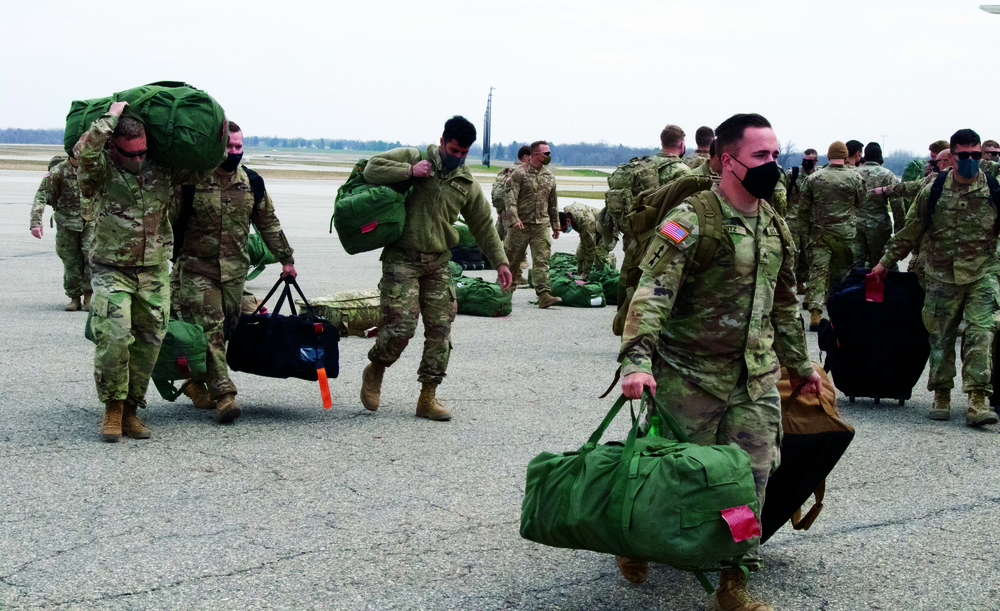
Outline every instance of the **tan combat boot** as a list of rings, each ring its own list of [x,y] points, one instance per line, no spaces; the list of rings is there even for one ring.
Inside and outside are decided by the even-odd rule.
[[[64,307],[64,311],[72,312],[73,311],[79,311],[82,309],[81,298],[79,297],[74,297],[69,304]]]
[[[235,393],[227,393],[217,398],[216,416],[219,423],[229,423],[238,418],[241,414],[241,409],[235,404]]]
[[[360,396],[361,402],[365,409],[375,412],[379,407],[380,399],[381,387],[385,370],[385,366],[374,363],[370,363],[365,368],[363,372],[363,381]]]
[[[720,587],[714,594],[715,611],[773,611],[773,607],[757,600],[748,592],[746,575],[740,568],[735,569],[722,569],[720,577]]]
[[[817,332],[821,321],[822,311],[821,309],[814,309],[810,310],[810,314],[811,312],[809,331],[812,332]]]
[[[85,290],[83,297],[83,306],[84,310],[89,310],[93,294],[93,290]]]
[[[969,406],[966,418],[966,425],[972,427],[977,427],[985,425],[998,423],[998,416],[987,404],[987,395],[981,391],[973,391],[968,393],[969,401]]]
[[[647,578],[649,569],[649,565],[647,561],[639,561],[620,556],[615,556],[616,564],[621,574],[631,583],[640,584],[644,582]]]
[[[451,419],[452,413],[449,408],[436,399],[436,392],[437,384],[424,383],[421,390],[418,400],[416,412],[415,416],[437,421],[447,421]]]
[[[102,421],[100,433],[102,441],[114,443],[119,442],[121,438],[122,432],[123,404],[123,400],[114,400],[106,402],[105,406],[106,410]]]
[[[934,397],[933,404],[928,416],[931,420],[946,421],[950,419],[950,411],[951,407],[950,398],[950,389],[936,389]]]
[[[185,380],[184,394],[192,400],[193,405],[196,409],[207,410],[217,409],[216,403],[211,397],[204,383],[196,381],[191,381]]]
[[[149,439],[151,436],[151,430],[142,423],[137,416],[137,405],[131,401],[127,400],[124,403],[123,416],[121,424],[122,433],[126,436],[133,439]]]
[[[544,293],[539,296],[538,305],[539,308],[544,309],[548,308],[561,302],[561,298],[553,296],[549,293]]]

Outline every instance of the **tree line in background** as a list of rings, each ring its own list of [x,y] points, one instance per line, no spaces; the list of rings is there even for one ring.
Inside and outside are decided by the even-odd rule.
[[[640,148],[602,143],[550,144],[554,163],[564,166],[589,166],[614,167],[634,157],[657,154],[658,148]],[[244,136],[244,145],[250,147],[309,149],[368,152],[386,151],[403,145],[399,141],[332,139],[320,138],[316,139]],[[17,129],[9,128],[0,130],[0,144],[63,144],[63,129]],[[898,176],[902,175],[906,165],[918,156],[911,152],[898,150],[884,155],[884,166]],[[513,141],[506,145],[498,142],[491,146],[491,162],[513,162],[520,147],[530,143]],[[802,153],[792,141],[782,142],[779,163],[784,169],[800,164]],[[470,160],[480,160],[483,152],[481,145],[474,145],[470,150]],[[819,155],[819,165],[826,164],[826,155]],[[419,146],[422,150],[426,145]]]

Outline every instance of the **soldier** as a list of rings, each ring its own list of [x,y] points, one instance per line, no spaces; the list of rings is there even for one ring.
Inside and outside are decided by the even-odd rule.
[[[930,154],[929,160],[924,169],[924,175],[928,176],[936,171],[934,162],[942,151],[949,150],[949,142],[945,140],[938,140],[930,144],[928,149]]]
[[[951,137],[950,148],[954,172],[946,172],[939,200],[930,208],[932,185],[924,188],[907,214],[904,228],[890,240],[884,256],[872,273],[880,279],[922,239],[922,250],[925,254],[925,297],[922,316],[931,344],[928,390],[934,391],[934,401],[929,416],[932,420],[948,420],[950,416],[950,393],[954,386],[956,334],[961,321],[966,325],[962,341],[962,374],[963,390],[968,396],[967,426],[974,427],[998,423],[997,416],[986,403],[991,393],[992,345],[998,322],[997,302],[1000,298],[997,277],[997,203],[989,180],[978,168],[982,148],[978,134],[970,129],[960,129]]]
[[[193,378],[185,391],[199,409],[215,409],[219,423],[228,423],[240,416],[241,411],[235,402],[236,388],[229,376],[226,361],[226,342],[238,323],[245,294],[244,285],[250,265],[247,243],[251,222],[255,226],[267,247],[282,264],[281,276],[296,275],[292,250],[276,217],[274,207],[261,178],[255,188],[246,170],[239,165],[243,154],[243,135],[239,126],[230,120],[226,160],[211,174],[192,188],[182,186],[180,191],[190,193],[190,216],[182,228],[183,242],[172,273],[176,288],[171,301],[172,311],[186,322],[202,326],[208,347],[206,375],[202,378]]]
[[[864,180],[868,191],[857,211],[856,220],[856,235],[853,247],[853,267],[868,267],[877,263],[884,253],[885,245],[893,232],[901,230],[905,214],[901,199],[897,197],[890,197],[888,208],[883,198],[870,195],[872,188],[890,186],[900,183],[898,179],[891,171],[882,167],[883,159],[880,144],[871,141],[864,150],[864,162],[857,170]],[[892,212],[892,219],[889,218],[889,208]]]
[[[538,308],[546,309],[562,300],[551,295],[548,266],[551,248],[551,241],[548,233],[551,228],[552,239],[558,239],[560,231],[557,203],[556,181],[554,175],[545,167],[551,160],[550,146],[544,141],[538,141],[531,144],[531,153],[526,164],[518,167],[511,175],[510,187],[506,195],[506,216],[508,224],[508,234],[504,243],[505,255],[514,269],[519,269],[529,245],[531,249],[532,265],[532,280],[538,299]]]
[[[696,130],[695,138],[697,149],[692,153],[684,157],[683,162],[692,170],[698,168],[707,162],[711,155],[709,149],[711,144],[714,140],[714,132],[711,127],[703,126]]]
[[[808,232],[801,231],[800,227],[804,225],[800,218],[800,205],[801,193],[805,186],[806,180],[815,172],[818,159],[818,152],[812,148],[807,148],[803,153],[803,157],[799,167],[792,168],[789,177],[789,186],[787,192],[787,211],[784,218],[795,243],[796,263],[795,271],[797,282],[797,294],[805,295],[805,283],[808,277],[809,264],[810,258],[808,240]]]
[[[692,170],[691,174],[706,176],[712,178],[715,183],[718,184],[722,166],[717,153],[714,138],[712,142],[709,146],[709,157],[707,161],[701,164]]]
[[[848,156],[844,164],[851,167],[857,167],[861,164],[864,146],[860,141],[854,140],[850,140],[846,142]]]
[[[598,229],[598,210],[580,203],[573,203],[566,207],[563,212],[559,214],[561,225],[561,230],[564,234],[570,228],[575,229],[579,235],[579,244],[576,251],[577,273],[582,278],[586,278],[592,268],[596,264],[598,268],[608,267],[609,263],[609,252]]]
[[[77,179],[78,160],[72,153],[69,158],[54,164],[50,162],[49,172],[44,176],[34,199],[30,216],[30,233],[36,238],[41,239],[43,235],[42,217],[46,205],[52,206],[57,229],[55,240],[56,252],[64,266],[63,283],[64,290],[71,302],[65,306],[64,311],[76,311],[89,309],[92,296],[90,273],[89,251],[93,248],[94,225],[84,218]]]
[[[424,153],[414,148],[398,148],[370,158],[363,177],[372,184],[391,184],[412,180],[414,185],[406,201],[406,219],[402,236],[383,250],[381,257],[383,273],[379,284],[382,321],[375,344],[367,355],[371,363],[364,368],[360,402],[370,411],[378,410],[384,371],[398,359],[415,332],[418,316],[423,316],[425,342],[418,377],[422,387],[417,403],[416,416],[436,420],[451,420],[451,410],[436,398],[436,390],[445,376],[451,348],[450,328],[457,312],[456,289],[449,270],[450,249],[458,243],[459,236],[452,226],[460,214],[466,220],[473,235],[489,260],[494,263],[501,288],[507,290],[511,287],[512,277],[502,246],[493,226],[489,203],[464,162],[476,137],[476,127],[463,117],[455,116],[446,122],[439,146],[431,144]]]
[[[822,310],[830,287],[841,281],[850,271],[853,257],[851,249],[856,233],[855,211],[865,197],[864,181],[858,173],[844,163],[849,153],[846,145],[838,140],[829,146],[828,154],[829,164],[808,177],[801,193],[800,208],[800,220],[805,224],[801,228],[809,237],[811,248],[811,264],[805,301],[811,314],[809,331],[818,331]]]
[[[678,178],[691,174],[691,170],[682,160],[680,156],[686,152],[685,140],[685,132],[677,125],[667,125],[661,132],[660,136],[661,144],[661,150],[652,161],[656,167],[660,186],[667,184]]]
[[[731,116],[716,129],[716,142],[723,169],[720,183],[671,209],[650,245],[641,265],[642,274],[630,305],[620,351],[623,395],[638,400],[646,387],[659,401],[656,406],[647,405],[645,427],[654,410],[668,411],[696,444],[736,444],[750,455],[759,504],[762,508],[767,480],[780,461],[781,409],[776,383],[779,378],[779,361],[788,368],[793,387],[812,394],[820,393],[820,380],[807,359],[804,331],[798,315],[790,237],[784,223],[761,197],[772,192],[780,176],[778,141],[766,119],[753,113]],[[755,601],[748,592],[741,564],[755,570],[760,564],[757,548],[742,558],[724,564],[714,604],[720,609],[765,611],[772,607]],[[719,210],[732,246],[717,248],[711,266],[697,274],[690,269],[698,246],[700,226],[693,199],[711,200]],[[617,563],[624,576],[637,584],[645,580],[649,564],[618,557]]]
[[[98,396],[105,405],[100,437],[107,442],[119,442],[122,434],[135,439],[149,439],[151,432],[136,416],[137,406],[145,407],[145,395],[166,327],[170,300],[169,293],[168,262],[172,254],[173,240],[171,224],[179,212],[179,201],[174,195],[174,186],[190,179],[190,173],[172,170],[148,160],[146,134],[142,123],[129,116],[121,117],[127,102],[115,102],[90,128],[84,136],[79,159],[78,180],[82,196],[98,203],[95,220],[96,242],[92,257],[92,327],[96,340],[95,359],[95,378]]]
[[[986,161],[996,162],[1000,161],[1000,143],[994,140],[990,139],[983,142],[982,146],[983,160]]]
[[[506,239],[507,225],[505,217],[505,196],[509,186],[509,182],[512,172],[517,167],[526,163],[530,153],[530,146],[524,145],[517,152],[518,161],[511,167],[505,168],[499,172],[491,193],[492,204],[497,213],[496,229],[501,243]],[[514,282],[518,286],[528,284],[523,273],[528,267],[527,260],[523,260]]]

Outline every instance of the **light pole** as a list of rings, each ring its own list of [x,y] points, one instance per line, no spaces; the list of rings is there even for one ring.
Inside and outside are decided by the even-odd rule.
[[[490,166],[490,152],[491,144],[490,140],[491,122],[491,114],[492,94],[495,88],[491,86],[488,98],[486,110],[484,116],[484,127],[483,150],[483,163],[488,169]]]

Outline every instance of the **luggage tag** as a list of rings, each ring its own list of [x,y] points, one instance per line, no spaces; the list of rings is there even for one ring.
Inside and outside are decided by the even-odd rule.
[[[866,302],[882,303],[884,295],[884,282],[878,279],[872,274],[866,274],[865,292]]]
[[[734,542],[740,542],[755,537],[760,537],[761,533],[760,524],[750,507],[746,505],[722,510],[722,516],[729,526]]]

